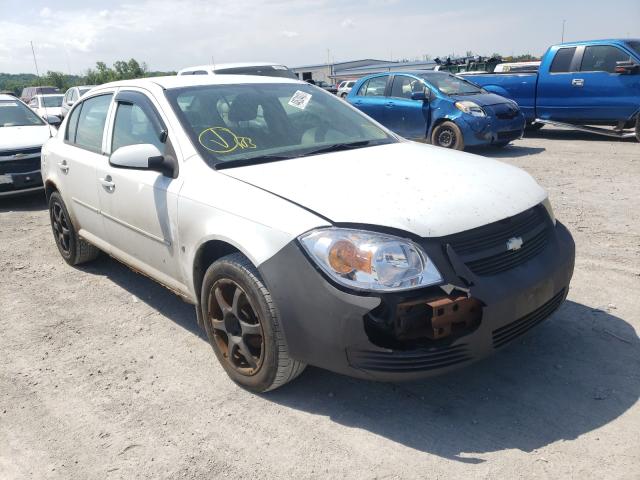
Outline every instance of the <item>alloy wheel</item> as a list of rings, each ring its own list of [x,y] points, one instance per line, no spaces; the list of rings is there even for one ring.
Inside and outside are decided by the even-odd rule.
[[[214,339],[227,362],[239,373],[250,376],[258,372],[264,360],[264,336],[260,319],[252,305],[246,293],[239,284],[229,279],[220,279],[214,283],[209,293],[208,304],[209,320],[213,330]]]
[[[70,255],[71,241],[70,223],[62,207],[62,205],[57,202],[52,205],[51,218],[53,230],[57,241],[60,248],[66,255]]]

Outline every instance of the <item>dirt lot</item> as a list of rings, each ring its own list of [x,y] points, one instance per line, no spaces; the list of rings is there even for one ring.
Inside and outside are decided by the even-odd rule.
[[[572,230],[577,246],[576,270],[568,300],[553,317],[524,338],[492,358],[448,376],[407,384],[380,384],[354,380],[309,367],[299,380],[273,393],[256,397],[228,381],[196,323],[193,308],[151,281],[106,257],[78,270],[65,265],[55,248],[43,199],[39,196],[0,201],[0,478],[114,479],[119,478],[559,478],[640,478],[640,145],[633,142],[616,142],[570,132],[546,129],[503,150],[477,151],[525,168],[549,190],[557,217]]]

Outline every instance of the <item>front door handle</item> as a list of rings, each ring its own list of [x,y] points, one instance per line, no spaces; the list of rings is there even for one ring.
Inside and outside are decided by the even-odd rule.
[[[107,177],[101,178],[99,180],[102,185],[108,192],[112,193],[115,189],[115,184],[112,180],[112,177],[109,175],[105,176]]]
[[[394,102],[390,102],[392,101],[388,102],[387,101],[386,106],[388,108],[393,108],[394,106]]]
[[[577,79],[572,79],[572,86],[581,87],[585,86],[584,85],[584,79],[579,79],[575,78]]]
[[[62,172],[66,174],[69,171],[69,167],[66,160],[63,160],[57,164],[59,168]]]

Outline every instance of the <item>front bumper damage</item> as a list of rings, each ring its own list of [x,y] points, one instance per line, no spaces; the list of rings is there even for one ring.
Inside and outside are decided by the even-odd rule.
[[[568,230],[559,222],[554,227],[549,220],[551,233],[545,246],[523,264],[490,275],[476,275],[460,263],[460,258],[436,238],[421,243],[442,274],[444,285],[406,293],[361,295],[335,286],[313,265],[296,242],[292,242],[261,266],[259,270],[279,310],[281,325],[292,357],[312,365],[356,377],[387,381],[417,379],[445,372],[471,363],[489,355],[538,324],[556,310],[566,297],[573,271],[575,252],[574,242]]]

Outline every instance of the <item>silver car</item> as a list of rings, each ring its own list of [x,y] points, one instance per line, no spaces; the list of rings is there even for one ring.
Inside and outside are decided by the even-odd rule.
[[[574,245],[568,230],[555,220],[546,192],[524,170],[494,160],[404,140],[330,93],[298,80],[261,76],[189,75],[123,81],[95,87],[73,107],[55,136],[42,149],[42,168],[53,234],[60,254],[71,266],[91,260],[103,251],[157,281],[196,306],[197,317],[226,373],[237,383],[257,393],[277,388],[299,375],[307,364],[358,377],[390,381],[416,379],[464,366],[494,352],[549,316],[565,299],[573,269]]]

